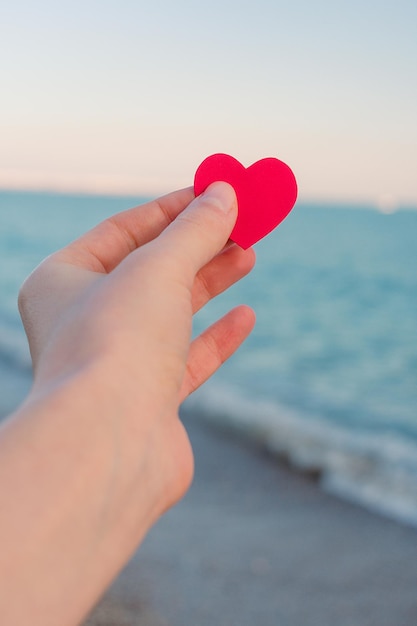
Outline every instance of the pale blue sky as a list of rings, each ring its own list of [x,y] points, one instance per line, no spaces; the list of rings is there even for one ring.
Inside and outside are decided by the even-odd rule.
[[[417,2],[411,0],[359,1],[275,1],[213,0],[209,2],[154,0],[148,3],[138,1],[66,2],[15,0],[0,12],[0,186],[155,193],[191,183],[195,169],[204,156],[217,151],[229,152],[247,165],[264,156],[278,156],[294,169],[303,199],[352,199],[417,204]]]

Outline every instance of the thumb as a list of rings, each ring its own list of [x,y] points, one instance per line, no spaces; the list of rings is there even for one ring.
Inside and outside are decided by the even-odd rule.
[[[237,201],[235,192],[232,186],[224,182],[215,182],[208,187],[205,192],[193,200],[189,206],[176,218],[157,240],[162,253],[172,259],[180,261],[181,269],[191,270],[194,275],[217,254],[223,249],[235,224],[237,217]]]

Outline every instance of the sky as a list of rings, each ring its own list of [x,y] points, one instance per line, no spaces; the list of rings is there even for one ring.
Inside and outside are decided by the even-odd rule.
[[[197,166],[208,155],[219,151],[231,154],[247,166],[262,157],[275,156],[289,164],[297,177],[301,199],[317,201],[365,201],[387,208],[405,204],[417,206],[417,2],[413,0],[290,0],[217,0],[87,1],[15,0],[2,6],[0,24],[0,188],[31,189],[153,195],[191,184]]]

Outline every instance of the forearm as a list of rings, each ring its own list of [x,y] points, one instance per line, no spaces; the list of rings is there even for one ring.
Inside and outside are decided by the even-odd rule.
[[[0,535],[2,539],[0,610],[0,623],[26,626],[73,625],[81,620],[138,544],[155,517],[147,489],[136,488],[132,497],[133,481],[141,481],[140,470],[129,467],[129,450],[123,450],[124,432],[115,433],[115,428],[126,429],[126,415],[116,415],[117,407],[110,394],[106,395],[94,376],[82,374],[43,395],[32,395],[25,404],[0,430],[0,489],[2,505],[0,520]],[[141,480],[146,485],[146,475]]]

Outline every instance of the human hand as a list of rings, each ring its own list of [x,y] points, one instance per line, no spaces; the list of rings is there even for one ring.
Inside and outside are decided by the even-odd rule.
[[[192,454],[187,436],[178,417],[178,409],[182,400],[209,377],[239,346],[253,327],[254,315],[248,307],[241,306],[233,310],[190,343],[192,315],[212,298],[249,272],[254,263],[254,252],[226,244],[238,214],[233,189],[224,183],[215,183],[200,197],[195,199],[190,189],[173,193],[161,199],[112,217],[42,263],[24,284],[20,296],[20,309],[32,353],[35,375],[32,396],[73,384],[78,403],[83,401],[90,407],[93,396],[98,411],[111,418],[101,420],[117,438],[119,449],[117,453],[133,477],[146,466],[146,478],[154,499],[155,517],[181,497],[191,481],[193,466]]]

